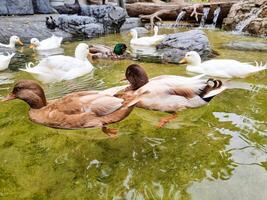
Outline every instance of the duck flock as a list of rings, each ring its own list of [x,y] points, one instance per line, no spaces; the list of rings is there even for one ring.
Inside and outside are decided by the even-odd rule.
[[[18,99],[25,101],[30,106],[29,117],[32,121],[50,127],[64,129],[75,129],[97,127],[101,127],[103,132],[107,134],[111,137],[116,136],[118,130],[107,128],[107,125],[113,123],[121,121],[129,115],[134,107],[171,113],[168,117],[162,118],[159,122],[157,126],[162,127],[167,123],[175,118],[177,112],[190,108],[197,108],[208,104],[213,98],[227,89],[223,82],[216,78],[243,78],[253,74],[267,69],[267,64],[254,66],[250,64],[228,59],[214,59],[202,62],[198,52],[191,51],[186,53],[184,58],[179,62],[188,64],[185,70],[200,74],[193,77],[188,77],[173,75],[162,75],[149,79],[145,70],[137,64],[132,64],[127,67],[125,74],[125,78],[129,83],[128,85],[120,86],[102,90],[82,91],[71,93],[61,98],[47,102],[44,91],[38,83],[32,80],[21,80],[16,83],[12,91],[3,101]],[[114,59],[122,59],[127,58],[130,54],[125,44],[121,43],[116,44],[114,49],[101,45],[88,45],[85,43],[79,43],[76,48],[74,57],[61,55],[50,56],[42,59],[37,66],[30,64],[20,70],[30,73],[38,80],[44,83],[58,82],[65,80],[70,80],[84,75],[91,72],[94,68],[90,61],[97,58]],[[164,39],[166,35],[158,35],[158,27],[155,25],[154,30],[155,34],[150,37],[138,37],[138,33],[134,28],[130,32],[132,38],[129,44],[139,46],[151,46],[155,45]],[[62,37],[53,36],[41,41],[32,37],[30,47],[39,52],[52,50],[60,47],[63,39]],[[8,69],[10,61],[15,54],[2,54],[0,56],[0,72]],[[17,44],[23,45],[19,37],[11,36],[9,44],[0,44],[2,47],[14,49]]]

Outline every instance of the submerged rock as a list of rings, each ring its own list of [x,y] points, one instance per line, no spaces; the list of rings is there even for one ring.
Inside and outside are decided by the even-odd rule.
[[[267,44],[258,42],[231,42],[227,44],[224,46],[230,49],[240,50],[245,51],[243,50],[248,51],[267,51]]]
[[[190,30],[190,31],[175,33],[176,34],[167,35],[165,39],[158,45],[157,46],[158,51],[162,54],[163,58],[164,61],[174,63],[178,63],[184,56],[186,52],[191,51],[197,51],[200,55],[201,57],[205,59],[205,57],[210,56],[212,53],[212,49],[209,43],[208,37],[206,35],[203,31],[199,30]]]

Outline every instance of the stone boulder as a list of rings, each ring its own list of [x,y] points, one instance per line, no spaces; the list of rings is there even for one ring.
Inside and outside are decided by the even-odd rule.
[[[30,14],[34,14],[33,6],[32,1],[33,0],[1,0],[0,3],[0,15],[21,15]]]
[[[104,33],[104,29],[102,24],[98,23],[97,22],[96,18],[92,17],[85,16],[71,15],[60,15],[58,18],[57,22],[59,28],[73,35],[84,35],[89,37],[98,36]]]
[[[59,28],[71,34],[76,35],[82,34],[86,36],[91,37],[98,36],[106,33],[110,33],[119,32],[121,27],[126,20],[126,12],[121,8],[116,6],[108,5],[90,5],[92,6],[85,5],[81,5],[81,15],[60,15],[58,19],[58,24]]]
[[[34,9],[34,13],[39,14],[46,14],[57,13],[57,11],[53,8],[52,7],[50,4],[49,0],[32,0],[33,7]]]
[[[96,18],[97,22],[102,23],[104,27],[106,33],[117,32],[118,32],[125,21],[126,19],[126,14],[125,10],[120,7],[111,5],[81,5],[81,15],[88,16]]]
[[[162,59],[167,62],[174,63],[178,63],[184,56],[186,52],[191,51],[197,51],[204,60],[209,56],[212,55],[212,49],[209,43],[208,37],[206,35],[203,31],[199,30],[189,30],[191,31],[181,32],[177,33],[168,35],[166,37],[157,47],[158,52],[162,54]]]
[[[256,42],[250,42],[238,41],[235,41],[228,43],[223,46],[230,49],[232,49],[244,51],[267,51],[267,43],[265,44],[266,43]]]
[[[254,35],[263,36],[267,36],[267,1],[265,0],[243,0],[236,3],[232,6],[228,15],[227,18],[224,19],[223,24],[223,29],[227,30],[228,31],[247,32]]]

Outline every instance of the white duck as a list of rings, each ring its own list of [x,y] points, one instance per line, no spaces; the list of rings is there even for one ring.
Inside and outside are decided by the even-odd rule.
[[[2,71],[8,68],[10,62],[12,57],[16,54],[15,53],[9,54],[8,52],[8,55],[1,55],[0,53],[0,71]]]
[[[234,60],[226,59],[214,59],[206,61],[205,61],[201,63],[201,58],[198,53],[194,51],[189,51],[185,56],[179,63],[188,63],[188,65],[186,68],[187,71],[204,74],[217,77],[230,78],[243,78],[253,73],[255,73],[267,69],[267,64],[266,64],[262,66],[254,66],[250,64],[246,63],[242,63],[238,61]]]
[[[89,49],[88,45],[84,43],[80,43],[76,48],[75,53],[75,57],[66,56],[62,55],[58,55],[52,56],[42,59],[38,65],[34,67],[26,66],[26,69],[21,69],[19,70],[25,71],[32,74],[39,80],[45,83],[56,82],[64,80],[70,80],[84,75],[91,72],[93,68],[92,64],[88,61],[87,57],[89,53]]]
[[[18,44],[23,45],[23,44],[18,36],[12,36],[11,35],[9,44],[4,44],[0,43],[0,47],[3,46],[1,47],[12,48],[14,49],[16,44]]]
[[[130,39],[130,43],[131,45],[148,46],[152,46],[157,44],[164,39],[162,38],[157,36],[145,37],[138,38],[138,34],[137,30],[133,29],[132,30],[131,28],[130,33],[132,37],[131,41]]]
[[[62,42],[63,38],[62,37],[58,37],[54,35],[51,36],[51,37],[44,40],[40,41],[36,38],[32,38],[30,42],[31,42],[30,48],[31,48],[42,51],[43,50],[48,50],[53,49],[60,48],[60,46]]]
[[[159,40],[163,40],[166,36],[167,35],[158,35],[159,30],[158,26],[154,26],[154,33],[153,37],[159,39]]]

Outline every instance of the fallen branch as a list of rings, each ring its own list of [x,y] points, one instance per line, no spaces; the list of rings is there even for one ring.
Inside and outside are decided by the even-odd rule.
[[[155,21],[156,19],[161,22],[162,22],[162,20],[159,16],[163,15],[164,14],[170,13],[172,11],[176,11],[174,10],[160,10],[152,14],[148,15],[139,15],[139,16],[141,20],[141,21],[148,20],[150,21],[150,26],[152,30],[154,26],[155,25]]]

